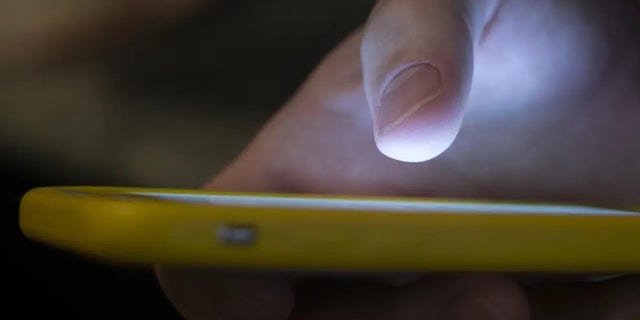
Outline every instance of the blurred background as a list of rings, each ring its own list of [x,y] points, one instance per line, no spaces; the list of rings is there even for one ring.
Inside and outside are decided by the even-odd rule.
[[[34,187],[53,185],[107,185],[197,188],[214,175],[237,154],[269,117],[285,102],[324,55],[365,19],[374,0],[336,0],[314,1],[278,0],[57,0],[0,0],[0,173],[3,186],[2,211],[10,236],[7,280],[10,310],[14,308],[20,318],[31,318],[44,313],[49,317],[80,318],[134,318],[179,319],[178,315],[163,295],[150,270],[109,266],[40,245],[24,238],[18,228],[18,204],[23,193]]]

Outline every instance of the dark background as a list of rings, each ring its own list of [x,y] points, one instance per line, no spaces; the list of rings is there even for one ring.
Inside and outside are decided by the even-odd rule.
[[[175,319],[179,317],[164,296],[150,269],[110,266],[51,248],[24,238],[18,227],[18,207],[21,196],[30,188],[53,185],[107,185],[197,188],[237,154],[261,125],[294,91],[317,62],[349,32],[364,21],[372,1],[295,1],[291,0],[253,1],[221,1],[203,6],[187,16],[133,40],[105,50],[92,57],[68,61],[64,64],[13,71],[0,75],[0,179],[3,185],[2,208],[4,223],[10,235],[10,257],[3,259],[10,270],[4,273],[9,312],[15,310],[18,318],[33,318],[37,316],[75,318],[140,318]]]

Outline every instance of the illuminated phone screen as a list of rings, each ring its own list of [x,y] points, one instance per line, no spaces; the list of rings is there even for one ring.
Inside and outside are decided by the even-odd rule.
[[[135,192],[131,195],[149,197],[171,201],[186,202],[227,206],[258,207],[284,208],[291,209],[310,209],[370,211],[413,213],[424,213],[428,212],[447,213],[502,214],[562,215],[601,215],[634,216],[639,214],[633,211],[572,205],[538,204],[497,203],[463,202],[450,202],[438,200],[409,200],[405,201],[384,199],[348,199],[291,197],[277,196],[221,195],[197,194],[161,193],[157,192]]]

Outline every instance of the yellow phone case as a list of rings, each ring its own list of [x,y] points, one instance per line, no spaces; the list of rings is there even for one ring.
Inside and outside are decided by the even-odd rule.
[[[156,263],[220,267],[326,271],[458,271],[606,272],[640,272],[640,215],[636,209],[617,209],[546,204],[510,203],[432,199],[265,194],[223,193],[192,190],[102,187],[48,187],[30,190],[23,198],[20,209],[20,227],[27,237],[64,249],[109,261],[148,264]]]

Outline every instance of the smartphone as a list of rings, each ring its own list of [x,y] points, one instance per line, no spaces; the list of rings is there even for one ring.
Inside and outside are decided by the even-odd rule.
[[[142,264],[166,264],[231,268],[283,270],[381,272],[468,271],[534,272],[640,272],[640,213],[638,208],[607,208],[572,204],[530,203],[391,197],[356,197],[321,195],[213,192],[195,190],[72,186],[35,188],[26,193],[21,200],[19,223],[25,237],[78,254],[111,262]]]

